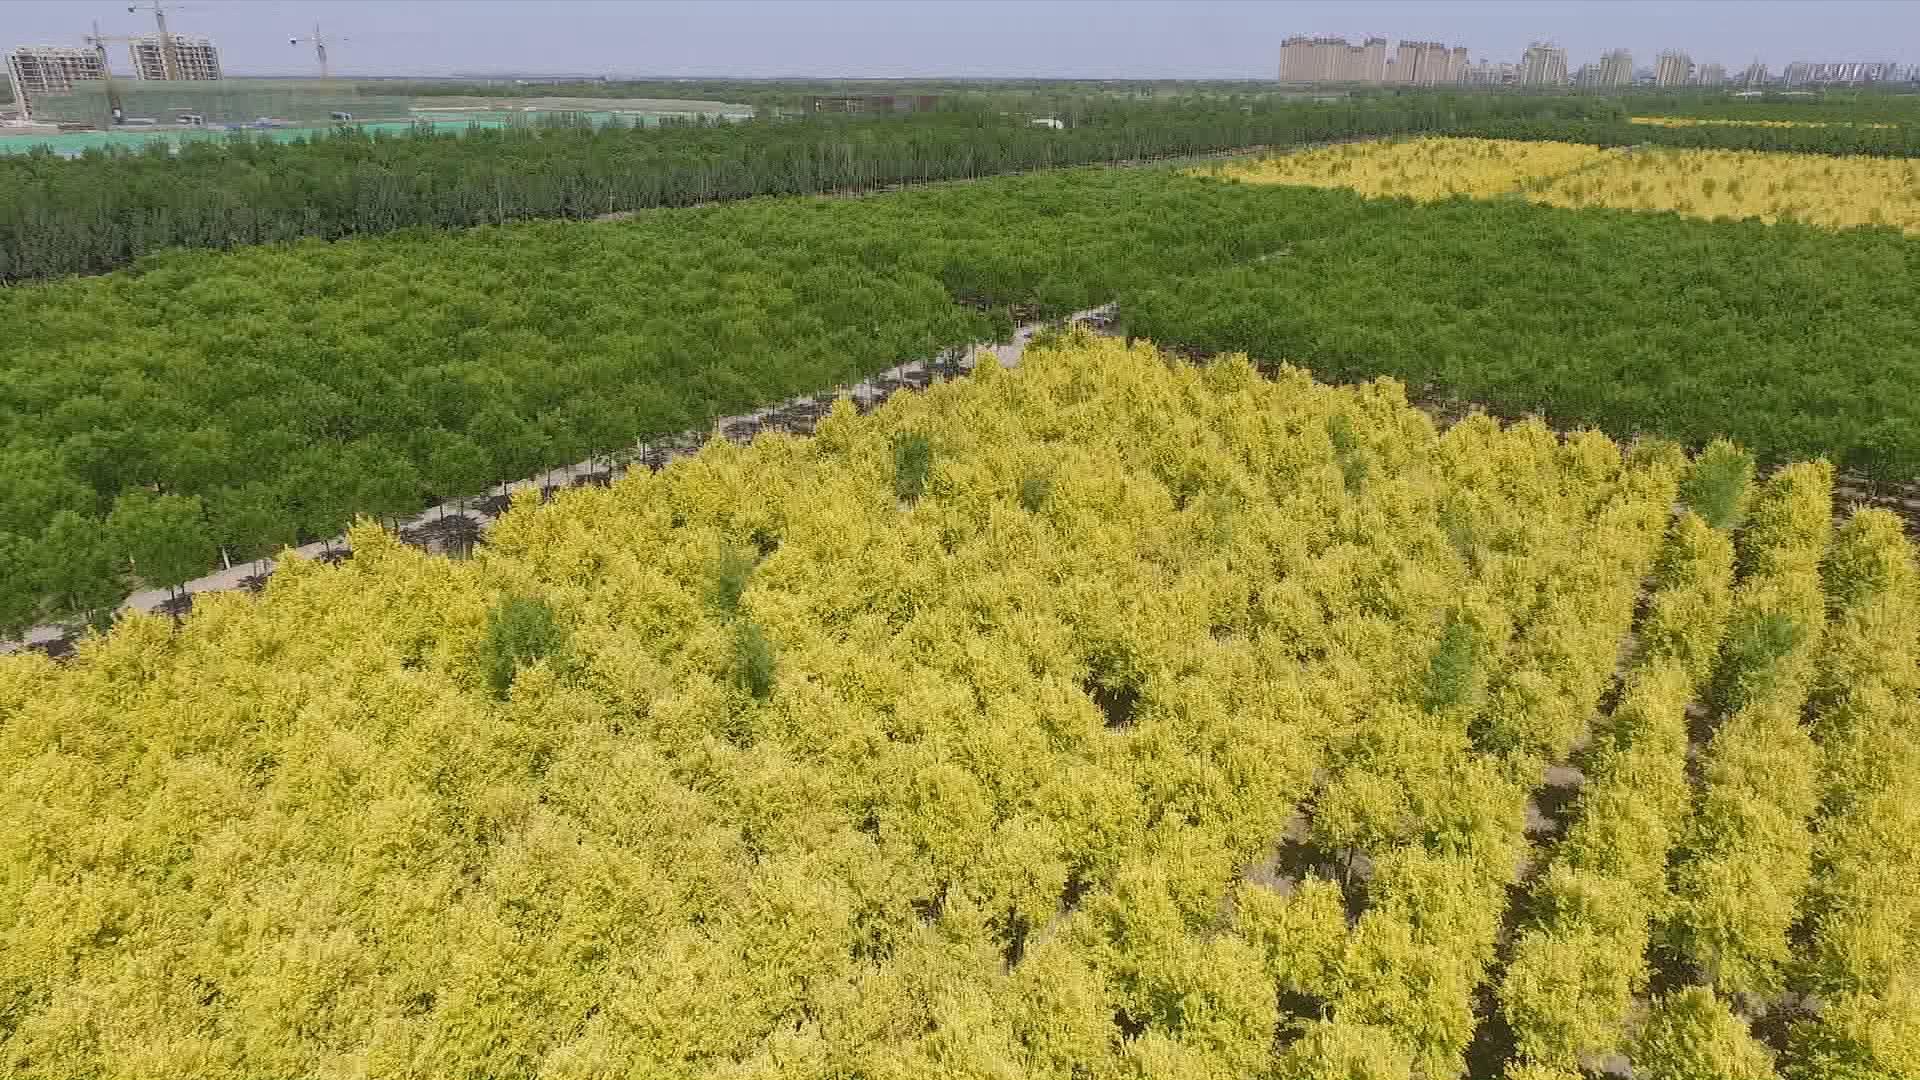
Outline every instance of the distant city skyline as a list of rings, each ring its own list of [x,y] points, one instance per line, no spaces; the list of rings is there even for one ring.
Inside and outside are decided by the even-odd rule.
[[[214,39],[228,74],[311,74],[314,50],[287,44],[319,22],[330,37],[330,64],[337,75],[560,73],[674,77],[992,77],[1273,79],[1282,40],[1299,34],[1465,45],[1471,62],[1519,63],[1532,42],[1550,42],[1566,52],[1571,71],[1622,48],[1642,63],[1670,50],[1736,73],[1757,59],[1776,73],[1795,63],[1898,62],[1903,68],[1920,62],[1920,4],[1901,0],[1465,0],[1290,1],[1281,5],[1240,0],[663,0],[623,3],[608,0],[196,0],[169,16],[173,30]],[[109,35],[147,32],[152,17],[127,12],[124,0],[12,0],[0,8],[0,50],[20,45],[78,45],[96,18]]]

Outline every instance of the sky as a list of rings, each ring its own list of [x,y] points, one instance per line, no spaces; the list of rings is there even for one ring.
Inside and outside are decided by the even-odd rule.
[[[337,74],[553,73],[634,76],[1273,78],[1281,39],[1295,33],[1439,41],[1468,47],[1471,59],[1515,60],[1532,39],[1564,45],[1573,68],[1616,46],[1631,49],[1637,66],[1649,66],[1661,49],[1685,49],[1696,63],[1718,62],[1735,71],[1758,58],[1777,72],[1791,60],[1920,62],[1920,0],[1186,0],[341,0],[185,0],[168,11],[170,29],[214,38],[228,74],[311,74],[316,70],[312,45],[289,46],[288,37],[310,34],[316,21],[330,39],[329,64]],[[23,44],[79,44],[95,19],[108,35],[152,31],[151,13],[128,14],[128,0],[0,0],[0,48]],[[124,66],[124,45],[112,54]]]

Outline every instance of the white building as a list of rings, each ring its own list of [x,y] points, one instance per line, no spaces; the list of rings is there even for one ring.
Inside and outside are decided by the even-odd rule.
[[[1493,63],[1483,58],[1479,63],[1468,67],[1464,81],[1471,85],[1486,86],[1513,86],[1519,83],[1519,67],[1512,63]]]
[[[1893,62],[1850,62],[1826,63],[1795,62],[1787,67],[1784,78],[1788,85],[1827,84],[1851,84],[1897,80],[1900,67]]]
[[[1449,47],[1437,42],[1400,42],[1392,58],[1388,57],[1387,39],[1373,36],[1354,46],[1342,37],[1297,35],[1282,42],[1279,80],[1291,83],[1347,83],[1425,85],[1457,83],[1465,78],[1468,51],[1463,47]]]
[[[1521,86],[1565,86],[1568,81],[1568,71],[1565,50],[1547,42],[1535,42],[1524,52],[1519,69]]]
[[[1661,87],[1678,87],[1687,85],[1692,78],[1694,66],[1690,56],[1684,52],[1674,51],[1661,52],[1657,59],[1654,72],[1655,85]]]
[[[1625,49],[1615,49],[1603,55],[1599,63],[1600,73],[1600,85],[1608,87],[1626,87],[1631,85],[1633,80],[1633,62],[1631,52]]]

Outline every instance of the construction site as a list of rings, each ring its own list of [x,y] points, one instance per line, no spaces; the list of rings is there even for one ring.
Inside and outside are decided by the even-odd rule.
[[[154,31],[135,34],[104,33],[96,22],[79,45],[21,45],[7,52],[7,67],[14,103],[10,111],[0,111],[0,155],[44,148],[62,156],[75,156],[94,149],[144,146],[157,140],[176,144],[241,130],[277,140],[293,139],[348,124],[369,132],[404,132],[423,125],[505,127],[546,122],[560,116],[567,123],[642,126],[683,118],[740,119],[752,116],[751,106],[713,101],[651,99],[440,97],[420,102],[393,83],[329,77],[328,48],[349,39],[327,36],[319,25],[288,38],[289,47],[311,49],[318,77],[229,78],[212,38],[178,33],[167,28],[168,5],[152,3],[130,5],[127,12],[152,15]]]
[[[128,5],[128,14],[151,14],[154,28],[150,33],[126,34],[104,33],[96,21],[80,45],[21,45],[6,56],[15,112],[0,135],[36,137],[70,132],[171,131],[204,128],[291,128],[364,121],[408,121],[411,99],[405,95],[366,93],[353,81],[328,78],[327,38],[316,24],[309,33],[289,36],[289,46],[312,46],[319,72],[318,79],[226,78],[217,44],[209,37],[177,33],[167,26],[169,6],[158,2]],[[116,72],[114,56],[123,49],[127,68]]]

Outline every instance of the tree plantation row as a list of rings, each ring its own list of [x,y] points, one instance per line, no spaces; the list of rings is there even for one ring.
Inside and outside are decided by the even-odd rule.
[[[1911,1076],[1920,929],[1903,917],[1920,868],[1914,556],[1891,517],[1873,510],[1834,527],[1825,464],[1797,464],[1756,485],[1753,459],[1724,442],[1699,455],[1475,417],[1440,433],[1392,381],[1332,389],[1289,367],[1264,380],[1240,357],[1202,368],[1084,334],[857,417],[843,399],[812,439],[767,435],[598,488],[518,502],[471,561],[432,559],[363,524],[342,567],[290,559],[258,597],[211,595],[182,623],[133,615],[65,663],[0,656],[0,1069],[17,1076],[821,1077],[848,1076],[1571,1078],[1592,1055],[1619,1053],[1647,1080]],[[1587,776],[1573,800],[1553,796],[1569,771]]]
[[[1064,130],[1034,126],[1027,115],[975,110],[862,120],[834,119],[685,124],[646,128],[572,126],[404,135],[366,134],[353,129],[284,144],[237,133],[228,143],[195,142],[172,152],[163,144],[141,152],[92,152],[74,161],[43,155],[0,158],[0,281],[102,271],[174,246],[223,248],[312,237],[329,239],[422,226],[452,228],[537,218],[589,219],[616,212],[778,194],[847,191],[1060,166],[1386,134],[1471,128],[1491,118],[1553,116],[1607,106],[1547,100],[1421,95],[1345,103],[1191,98],[1160,105],[1094,101],[1076,105]]]
[[[1723,90],[1663,90],[1651,93],[1631,93],[1614,99],[1628,115],[1704,120],[1821,122],[1826,123],[1920,125],[1920,96],[1906,89],[1867,86],[1811,88],[1785,92],[1766,90],[1755,96],[1736,96]]]
[[[1782,127],[1753,124],[1707,124],[1676,126],[1636,123],[1624,115],[1603,117],[1579,116],[1549,120],[1520,117],[1494,119],[1468,133],[1491,138],[1560,141],[1606,146],[1632,146],[1648,144],[1681,148],[1810,153],[1906,158],[1920,157],[1920,122],[1882,125],[1868,122]]]
[[[0,291],[0,547],[0,629],[114,605],[136,578],[162,588],[205,573],[221,549],[238,561],[334,533],[358,512],[388,518],[789,397],[845,383],[903,360],[1006,334],[1006,303],[1063,313],[1118,299],[1127,330],[1156,340],[1298,361],[1336,380],[1395,374],[1424,397],[1467,397],[1509,414],[1673,436],[1696,446],[1727,433],[1772,462],[1822,454],[1887,481],[1920,476],[1920,314],[1914,242],[1888,232],[1708,222],[1596,209],[1572,211],[1505,202],[1422,205],[1337,191],[1231,184],[1158,170],[1077,170],[854,200],[767,200],[597,224],[543,223],[151,258],[140,271]]]
[[[1800,154],[1654,148],[1610,149],[1577,144],[1441,137],[1422,138],[1343,144],[1292,153],[1214,163],[1203,171],[1247,182],[1348,188],[1368,195],[1440,200],[1459,196],[1524,198],[1529,201],[1567,207],[1600,206],[1679,213],[1714,220],[1794,221],[1835,228],[1875,226],[1920,233],[1920,160]]]

